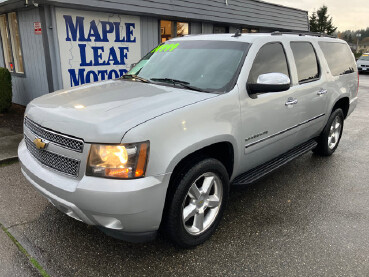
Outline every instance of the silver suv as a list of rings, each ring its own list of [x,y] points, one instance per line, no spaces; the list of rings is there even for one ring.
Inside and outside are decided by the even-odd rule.
[[[275,32],[271,34],[232,34],[188,36],[167,41],[150,52],[120,79],[90,84],[49,94],[34,100],[27,107],[24,124],[24,138],[18,149],[23,174],[36,189],[61,211],[76,219],[98,227],[109,235],[131,241],[144,241],[154,238],[159,229],[180,247],[190,247],[202,243],[210,237],[220,222],[228,200],[230,185],[250,184],[291,160],[311,150],[319,155],[329,156],[337,149],[342,133],[344,121],[357,105],[358,75],[354,57],[346,43],[342,40],[305,34],[288,34]]]

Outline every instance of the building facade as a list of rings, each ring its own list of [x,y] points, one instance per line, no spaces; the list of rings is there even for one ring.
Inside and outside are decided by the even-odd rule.
[[[38,96],[61,89],[101,80],[105,80],[119,77],[123,74],[146,53],[164,41],[177,36],[206,33],[231,33],[239,29],[243,32],[309,31],[308,15],[306,11],[286,7],[255,0],[121,0],[68,0],[64,1],[54,0],[0,0],[0,67],[6,67],[11,71],[13,83],[13,103],[25,105]]]

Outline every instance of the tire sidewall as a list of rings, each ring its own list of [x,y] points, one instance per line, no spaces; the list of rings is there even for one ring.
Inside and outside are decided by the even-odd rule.
[[[326,153],[326,155],[330,155],[334,153],[338,146],[340,142],[342,136],[344,124],[344,115],[342,109],[335,109],[330,116],[328,121],[324,129],[321,137],[321,141],[324,153]],[[339,116],[341,120],[342,124],[342,126],[338,141],[337,142],[337,143],[333,149],[329,148],[328,142],[328,138],[330,130],[332,123],[337,116]]]
[[[192,247],[202,243],[208,239],[213,234],[221,219],[227,203],[229,194],[229,181],[228,174],[225,168],[218,160],[209,158],[201,161],[188,170],[183,176],[182,180],[177,180],[178,184],[173,196],[173,198],[169,207],[170,210],[167,219],[170,227],[169,234],[177,244],[183,247]],[[182,216],[182,204],[191,186],[200,176],[206,172],[210,172],[216,174],[222,182],[223,190],[221,205],[215,220],[207,230],[198,235],[192,235],[188,233],[183,225]]]

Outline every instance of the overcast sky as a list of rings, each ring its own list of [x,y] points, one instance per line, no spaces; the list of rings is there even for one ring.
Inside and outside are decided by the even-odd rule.
[[[315,11],[324,4],[328,7],[328,12],[333,18],[333,24],[338,27],[338,31],[343,31],[349,29],[353,30],[360,29],[366,29],[369,25],[369,0],[266,0],[264,1],[279,4],[306,10],[309,12],[309,16],[315,9]]]

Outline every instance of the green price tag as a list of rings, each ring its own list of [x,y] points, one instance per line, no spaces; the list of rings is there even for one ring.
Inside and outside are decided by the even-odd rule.
[[[177,44],[166,44],[160,45],[151,51],[151,53],[156,52],[167,52],[167,51],[171,52],[179,46],[179,43],[175,43]]]

